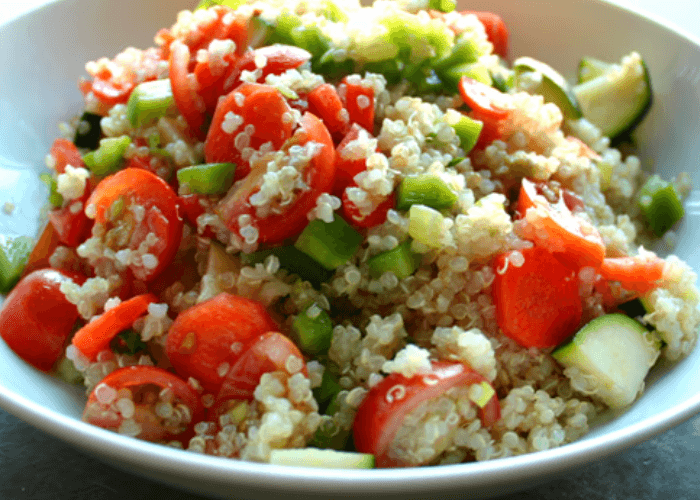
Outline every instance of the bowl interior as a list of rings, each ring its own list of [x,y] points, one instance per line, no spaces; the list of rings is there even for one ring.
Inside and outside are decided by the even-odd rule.
[[[382,486],[398,493],[447,490],[470,484],[474,497],[511,487],[525,487],[532,481],[617,450],[666,429],[700,410],[700,389],[695,381],[700,365],[699,349],[673,368],[656,367],[644,395],[626,413],[600,425],[579,442],[550,452],[479,464],[407,471],[323,472],[248,464],[192,455],[114,435],[79,422],[83,401],[82,391],[35,370],[15,356],[5,343],[0,341],[0,404],[20,417],[87,450],[167,481],[175,481],[170,474],[178,470],[178,483],[188,485],[199,483],[203,491],[224,494],[226,485],[247,483],[250,487],[317,493],[340,491],[370,492]],[[50,4],[0,28],[0,82],[0,201],[17,205],[11,216],[0,211],[0,235],[35,234],[39,228],[39,209],[46,199],[46,191],[38,176],[53,138],[58,135],[57,124],[80,112],[82,101],[76,85],[87,61],[115,54],[128,45],[147,48],[158,28],[172,24],[177,11],[194,6],[194,0],[124,0],[120,3],[67,0]],[[635,49],[642,54],[651,73],[655,100],[651,113],[635,134],[644,168],[670,178],[685,170],[699,186],[700,138],[700,46],[695,42],[653,21],[596,0],[475,0],[459,3],[459,7],[501,13],[511,30],[511,58],[527,54],[549,63],[567,75],[573,75],[582,55],[615,60]],[[673,252],[700,270],[696,241],[700,241],[700,191],[695,190],[686,202],[686,215],[678,232],[678,242]]]

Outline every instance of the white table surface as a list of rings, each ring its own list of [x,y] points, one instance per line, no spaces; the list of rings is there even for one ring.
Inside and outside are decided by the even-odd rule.
[[[185,500],[205,500],[199,496],[180,492],[103,465],[83,455],[62,442],[47,436],[10,415],[0,410],[0,498],[8,500],[31,499],[120,500],[124,498],[151,500],[179,498]],[[527,491],[503,497],[501,500],[636,500],[662,498],[677,500],[690,500],[700,498],[700,416],[660,436],[609,459],[591,465],[584,470],[575,472],[572,477]],[[700,0],[610,0],[622,6],[628,6],[665,21],[700,40]],[[0,23],[16,17],[47,2],[47,0],[0,0]],[[42,456],[35,456],[37,448],[42,450]]]

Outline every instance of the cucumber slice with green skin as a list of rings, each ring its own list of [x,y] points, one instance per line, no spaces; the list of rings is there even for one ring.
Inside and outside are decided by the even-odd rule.
[[[362,235],[349,225],[342,217],[335,215],[333,222],[329,223],[316,219],[310,222],[297,239],[294,246],[301,251],[329,270],[334,270],[348,261],[358,250],[363,239]]]
[[[540,84],[532,92],[542,95],[545,101],[556,104],[560,109],[566,118],[573,119],[581,118],[582,112],[577,101],[577,99],[568,83],[563,76],[547,64],[529,57],[522,57],[515,60],[513,64],[513,68],[516,74],[516,78],[520,78],[523,74],[528,72],[541,74],[542,80]]]
[[[600,76],[614,68],[614,64],[589,57],[585,57],[579,62],[578,73],[578,83],[580,84]]]
[[[172,90],[170,80],[166,79],[144,82],[136,86],[132,92],[127,103],[126,115],[132,125],[137,128],[152,124],[152,123],[176,109]]]
[[[647,181],[641,189],[639,195],[638,204],[646,220],[647,225],[657,237],[661,237],[677,222],[684,216],[684,210],[680,195],[677,192],[673,184],[663,180],[657,175],[653,175]]]
[[[602,316],[591,321],[580,330],[571,341],[552,352],[552,356],[564,366],[577,368],[595,382],[596,395],[611,408],[622,408],[631,404],[643,388],[644,379],[658,357],[661,344],[655,333],[649,331],[639,322],[625,315],[616,313]]]
[[[26,264],[28,258],[35,244],[34,239],[28,236],[21,236],[14,238],[5,240],[0,246],[0,293],[5,294],[9,292],[19,279]]]
[[[573,92],[577,99],[581,110],[585,118],[601,129],[603,134],[610,137],[612,141],[628,136],[647,114],[652,102],[652,90],[649,72],[641,57],[638,53],[634,52],[623,58],[620,64],[616,64],[606,73],[573,87]]]
[[[373,455],[369,454],[312,448],[307,448],[303,449],[276,449],[271,451],[270,458],[270,463],[278,465],[287,465],[303,467],[332,468],[351,469],[367,469],[374,468],[375,460]]]

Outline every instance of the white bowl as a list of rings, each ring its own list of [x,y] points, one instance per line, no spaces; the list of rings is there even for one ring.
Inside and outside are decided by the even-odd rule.
[[[23,420],[111,464],[174,485],[222,497],[282,494],[288,497],[349,496],[443,497],[451,492],[459,492],[460,498],[482,498],[526,488],[618,451],[668,429],[700,411],[700,387],[695,380],[700,370],[700,349],[673,367],[655,367],[645,394],[627,412],[598,427],[580,441],[558,449],[495,461],[429,468],[365,471],[308,469],[262,465],[193,454],[124,437],[80,422],[84,398],[81,390],[32,369],[0,341],[0,406]],[[49,5],[0,27],[0,178],[0,202],[11,201],[18,205],[11,217],[0,212],[0,234],[35,234],[38,229],[38,212],[46,193],[36,174],[43,169],[43,158],[57,132],[56,124],[81,111],[81,98],[75,83],[86,61],[115,54],[128,45],[147,48],[158,28],[172,24],[177,10],[193,7],[195,0],[124,0],[120,2],[65,0]],[[698,162],[700,158],[700,43],[642,16],[597,0],[476,0],[459,3],[473,10],[490,10],[502,14],[511,31],[511,56],[532,55],[572,75],[581,56],[586,55],[613,60],[635,49],[643,55],[650,70],[655,93],[653,110],[636,134],[644,167],[670,177],[682,171],[691,172],[695,186],[700,185]],[[686,203],[687,214],[680,228],[676,253],[700,270],[700,256],[695,252],[700,236],[700,192],[696,191]]]

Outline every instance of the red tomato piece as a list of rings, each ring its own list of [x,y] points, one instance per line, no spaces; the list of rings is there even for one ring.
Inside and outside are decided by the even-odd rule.
[[[76,247],[82,242],[89,237],[93,222],[86,216],[83,208],[90,195],[90,188],[87,184],[84,194],[80,199],[72,201],[62,208],[56,208],[49,211],[48,216],[50,223],[55,229],[57,235],[60,242],[72,248]]]
[[[32,272],[39,269],[50,267],[49,259],[60,243],[57,232],[51,223],[47,223],[28,258],[22,274],[23,278]]]
[[[349,119],[348,113],[345,109],[342,101],[335,87],[327,82],[310,91],[307,97],[308,101],[308,110],[322,119],[331,134],[335,136],[339,134],[343,134],[347,131]]]
[[[598,268],[601,264],[605,256],[605,245],[601,235],[595,227],[584,219],[573,214],[566,204],[566,196],[561,195],[555,204],[550,204],[545,197],[539,194],[537,190],[543,188],[525,178],[522,181],[520,195],[518,201],[518,211],[525,221],[525,238],[534,241],[536,245],[546,248],[564,263],[574,269],[578,269],[588,266]],[[570,203],[575,204],[575,199],[570,196]]]
[[[78,330],[72,340],[72,344],[90,361],[94,361],[100,352],[109,349],[109,345],[112,339],[121,332],[131,327],[136,320],[147,313],[149,304],[157,302],[157,298],[151,294],[144,294],[132,298],[106,311],[101,315],[94,319]]]
[[[279,327],[268,313],[263,305],[253,300],[225,293],[221,293],[215,297],[192,307],[179,314],[169,331],[165,350],[168,358],[175,369],[183,378],[195,377],[207,392],[217,394],[228,370],[223,373],[218,373],[225,362],[230,366],[234,364],[243,345],[256,336],[271,331],[278,331]]]
[[[277,44],[250,50],[244,53],[237,62],[233,75],[229,74],[228,78],[233,82],[232,88],[241,83],[239,76],[242,71],[254,71],[258,68],[256,63],[256,59],[266,63],[260,68],[261,74],[257,81],[263,83],[268,75],[280,75],[291,69],[296,69],[311,59],[311,53],[299,47],[281,44]]]
[[[577,329],[581,320],[583,308],[579,293],[579,282],[575,271],[564,265],[546,249],[536,247],[520,250],[524,258],[524,264],[518,268],[509,261],[511,253],[505,253],[497,256],[494,263],[495,275],[493,286],[493,299],[496,310],[496,318],[499,326],[504,334],[525,347],[543,348],[556,346],[573,334]]]
[[[346,189],[342,196],[342,209],[343,217],[352,225],[356,228],[361,229],[370,228],[381,224],[386,221],[387,213],[396,206],[396,196],[393,192],[368,215],[363,216],[358,208],[349,198]]]
[[[259,184],[266,171],[266,162],[260,162],[256,167],[240,185],[233,188],[220,203],[218,210],[227,226],[234,232],[239,232],[239,216],[246,214],[251,216],[251,226],[258,228],[258,243],[278,243],[299,234],[308,223],[307,213],[315,206],[317,198],[321,193],[329,192],[333,185],[335,176],[335,152],[330,134],[321,121],[313,114],[307,113],[302,116],[299,128],[284,148],[288,151],[291,146],[303,146],[310,142],[316,143],[318,147],[316,154],[310,160],[303,175],[304,181],[308,188],[296,195],[295,199],[280,213],[272,213],[265,217],[258,217],[249,201],[250,197],[259,190]]]
[[[456,387],[465,387],[475,384],[488,383],[487,379],[464,364],[449,362],[432,362],[432,372],[416,375],[410,378],[397,373],[392,373],[372,387],[358,409],[353,426],[354,443],[358,452],[374,454],[376,467],[390,467],[416,465],[404,463],[389,454],[391,444],[406,417],[422,403],[440,396],[450,389]],[[479,410],[483,427],[490,427],[500,419],[500,405],[496,394]]]
[[[154,233],[157,239],[147,252],[157,259],[155,267],[133,262],[129,267],[136,278],[146,282],[155,278],[170,262],[180,246],[183,222],[178,213],[177,198],[172,188],[164,181],[153,173],[142,169],[128,168],[104,179],[98,184],[87,202],[86,213],[93,209],[95,222],[105,226],[106,233],[104,237],[107,245],[115,251],[124,248],[135,250],[145,241],[150,233]],[[132,212],[133,207],[143,207],[143,216],[139,220]]]
[[[506,119],[510,113],[510,109],[500,104],[500,100],[501,92],[496,89],[469,77],[463,76],[458,85],[461,97],[465,103],[475,113],[491,122]]]
[[[196,93],[192,87],[188,69],[190,61],[190,49],[184,44],[176,40],[170,47],[170,56],[169,63],[170,69],[169,76],[174,100],[178,109],[185,119],[191,131],[199,140],[203,140],[206,136],[205,123],[205,105],[200,96]]]
[[[344,99],[346,109],[347,109],[350,123],[356,123],[366,129],[368,132],[373,133],[374,129],[375,103],[374,88],[362,85],[347,77],[342,80],[340,87],[345,89],[340,91],[341,95]]]
[[[28,274],[14,288],[7,297],[0,312],[0,334],[7,344],[20,357],[41,371],[50,371],[63,354],[65,345],[78,318],[78,312],[76,306],[69,302],[60,290],[61,283],[71,280],[82,283],[84,278],[75,274],[51,269],[41,269]]]
[[[632,256],[609,258],[604,259],[600,268],[600,273],[605,280],[619,282],[623,289],[643,295],[660,286],[660,281],[663,277],[665,261],[652,252],[645,251],[636,256]]]
[[[50,150],[50,154],[53,158],[55,162],[54,166],[54,170],[59,174],[65,173],[65,169],[66,165],[70,165],[75,168],[84,168],[84,164],[79,150],[72,142],[66,139],[59,138],[54,141]]]
[[[106,376],[91,392],[83,414],[84,421],[108,430],[119,431],[127,419],[133,421],[128,434],[141,439],[155,442],[175,439],[185,442],[190,435],[193,424],[201,420],[203,416],[203,407],[196,391],[176,375],[158,367],[148,366],[129,366],[118,369]],[[169,406],[171,413],[169,417],[162,417],[162,411],[156,409],[158,404]],[[120,405],[116,404],[121,399],[129,400],[134,404]],[[131,397],[127,397],[124,390],[129,390]],[[134,430],[133,423],[137,425]]]
[[[483,12],[465,11],[461,14],[474,14],[484,26],[488,38],[494,47],[494,53],[505,59],[508,55],[509,37],[509,32],[502,18],[496,14],[491,12]]]
[[[256,149],[266,142],[271,141],[274,149],[279,149],[291,136],[293,127],[291,109],[286,100],[278,90],[271,86],[251,83],[243,83],[221,100],[217,106],[205,143],[205,158],[208,163],[230,162],[236,164],[235,179],[239,180],[247,176],[250,171],[249,162],[242,159],[242,150],[248,146]],[[224,121],[232,115],[239,116],[243,121],[228,134],[225,130]],[[248,127],[253,127],[252,134],[245,131]]]
[[[362,136],[364,136],[367,140],[372,139],[372,136],[357,124],[352,124],[349,130],[337,147],[336,152],[336,167],[335,182],[333,188],[333,193],[341,197],[346,188],[354,184],[354,177],[358,174],[366,169],[366,159],[364,156],[356,157],[348,145]]]
[[[209,420],[218,421],[218,417],[230,408],[230,403],[240,401],[251,401],[254,396],[254,392],[263,374],[276,371],[286,371],[287,363],[290,356],[297,357],[302,367],[301,372],[308,375],[303,356],[295,344],[289,338],[278,332],[270,331],[250,340],[247,346],[229,370],[224,379],[214,404],[211,409]]]

